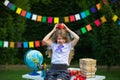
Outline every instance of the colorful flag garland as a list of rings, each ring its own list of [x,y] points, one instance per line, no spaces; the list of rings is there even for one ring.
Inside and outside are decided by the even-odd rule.
[[[16,14],[18,14],[22,16],[27,18],[28,19],[29,19],[40,22],[56,23],[59,23],[61,19],[62,18],[57,17],[53,17],[49,16],[51,17],[36,15],[38,14],[32,14],[31,12],[27,12],[27,11],[20,8],[17,8],[16,5],[15,5],[11,3],[7,0],[5,0],[4,5],[8,7],[10,10],[15,11],[16,9]],[[18,48],[33,48],[42,46],[41,43],[42,42],[38,40],[34,41],[17,42],[15,42],[11,41],[13,42],[6,41],[2,41],[1,39],[0,43],[0,47],[9,48],[7,47],[13,48],[17,47]],[[74,22],[85,18],[90,15],[90,11],[92,13],[96,13],[98,9],[99,11],[101,8],[101,4],[99,3],[95,5],[97,6],[95,7],[90,8],[90,10],[87,10],[77,14],[63,17],[65,23],[66,22]],[[91,24],[87,24],[87,25],[79,29],[81,30],[77,31],[78,32],[84,34],[92,30],[92,28]],[[94,22],[94,24],[98,27],[100,27],[100,25],[108,21],[107,20],[105,17],[106,16],[102,16],[100,19],[96,19]],[[118,26],[119,24],[120,26],[120,21],[117,15],[114,14],[112,18],[113,21],[116,22],[117,22],[117,21],[118,19]],[[107,0],[103,0],[104,2],[104,4],[108,4],[109,3],[105,1]]]
[[[57,17],[48,16],[44,16],[35,14],[27,11],[21,8],[16,6],[16,5],[12,3],[8,0],[5,0],[3,4],[9,8],[10,10],[15,11],[15,13],[19,15],[28,19],[30,19],[34,21],[46,23],[55,23],[53,24],[64,22],[64,23],[73,22],[83,19],[84,19],[88,16],[91,15],[92,12],[92,14],[95,13],[101,9],[101,4],[99,3],[89,9],[79,13],[72,15],[61,17],[59,17],[55,16]],[[62,18],[64,18],[63,20],[62,22]]]
[[[31,41],[19,42],[9,41],[11,42],[7,41],[2,41],[1,39],[0,43],[0,47],[7,48],[37,48],[41,46],[42,45],[41,41],[37,40],[35,41]]]
[[[38,40],[34,41],[28,41],[20,42],[16,42],[10,41],[12,42],[6,41],[2,41],[1,39],[0,43],[0,47],[9,48],[7,47],[13,48],[17,47],[18,48],[36,48],[42,46],[42,42]],[[79,33],[84,34],[93,30],[92,25],[93,23],[89,24],[88,24],[83,27],[79,29],[80,30],[76,32]],[[100,27],[100,25],[106,22],[107,22],[107,20],[105,16],[101,16],[103,17],[100,17],[100,19],[96,19],[94,22],[94,24],[97,26],[95,27]],[[111,18],[114,19],[114,17],[116,22],[117,21],[115,17],[116,15],[115,15]],[[120,21],[118,21],[119,23],[120,26]],[[117,19],[118,19],[118,18],[117,17]],[[114,20],[113,19],[113,21],[114,21]]]

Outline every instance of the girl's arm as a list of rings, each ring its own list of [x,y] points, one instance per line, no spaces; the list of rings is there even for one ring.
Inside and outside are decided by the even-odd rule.
[[[79,37],[76,33],[71,30],[64,24],[65,28],[74,38],[72,41],[72,47],[74,47],[77,43],[79,41]]]
[[[53,31],[51,31],[44,37],[42,41],[44,42],[42,43],[46,43],[44,44],[50,46],[51,42],[50,38],[52,34],[56,31],[57,23],[52,30]]]

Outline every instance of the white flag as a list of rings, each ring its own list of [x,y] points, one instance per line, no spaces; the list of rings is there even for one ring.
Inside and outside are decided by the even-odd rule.
[[[4,3],[4,4],[6,7],[9,3],[9,1],[7,0],[5,0]]]
[[[8,41],[4,41],[4,43],[3,47],[6,47],[7,49],[8,45]]]
[[[76,21],[81,19],[80,14],[75,14],[75,17]]]
[[[37,15],[35,14],[32,15],[32,20],[36,21],[37,17]]]

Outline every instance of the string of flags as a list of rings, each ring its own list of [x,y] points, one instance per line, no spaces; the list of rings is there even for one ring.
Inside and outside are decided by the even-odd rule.
[[[103,17],[102,15],[102,17],[99,18],[101,19],[96,19],[93,23],[96,25],[94,26],[100,27],[101,25],[102,24],[108,21],[107,20],[104,15]],[[80,30],[79,34],[81,32],[83,34],[84,34],[92,30],[93,30],[92,25],[93,24],[87,24],[87,25],[81,28],[80,28],[79,32]],[[77,32],[78,32],[78,31],[77,30]]]
[[[22,42],[18,42],[10,41],[12,42],[6,41],[4,41],[0,40],[0,47],[7,48],[34,48],[41,47],[42,46],[42,42],[38,40],[34,41],[28,41]],[[84,34],[93,30],[92,25],[93,24],[89,24],[85,25],[85,26],[80,28],[79,30],[79,34],[80,32],[83,34]],[[100,17],[100,19],[96,19],[93,23],[97,26],[95,27],[100,27],[101,25],[102,24],[106,22],[107,22],[107,20],[105,16],[101,16],[103,17]],[[117,14],[116,16],[115,14],[112,18],[113,21],[116,22],[118,18]],[[119,23],[120,25],[120,20]]]
[[[6,48],[10,47],[8,48],[37,48],[41,46],[42,45],[41,41],[38,40],[34,41],[30,41],[20,42],[16,42],[10,41],[12,42],[6,41],[2,41],[1,39],[0,43],[0,47]]]
[[[32,41],[19,42],[9,41],[11,42],[7,41],[4,41],[0,40],[0,47],[6,48],[10,48],[8,47],[13,48],[34,48],[41,47],[42,46],[42,42],[40,40]],[[93,30],[92,25],[93,24],[95,24],[96,27],[100,27],[101,25],[102,24],[106,22],[107,22],[107,20],[105,16],[104,16],[100,17],[100,18],[93,21],[93,23],[85,25],[86,26],[81,27],[78,31],[80,33],[84,34],[92,30]],[[118,22],[118,25],[120,25],[120,21],[118,16],[115,14],[114,14],[111,19],[112,19],[113,22]],[[87,17],[85,13],[81,13],[82,16],[81,16],[80,18],[79,14],[74,15],[76,16],[76,18],[75,16],[76,20],[80,20],[81,18],[82,17],[82,18],[86,18]],[[7,6],[11,4],[8,0],[5,0],[4,4]],[[15,8],[14,4],[12,4],[12,7],[8,7],[12,10],[14,9],[15,11],[16,6]],[[98,10],[102,9],[101,8],[100,6],[99,8],[97,7]],[[29,13],[25,11],[26,13],[27,17],[28,17],[27,13]],[[69,21],[68,17],[66,21]],[[22,16],[24,14],[22,13],[21,13]],[[23,9],[20,10],[23,12],[25,12],[21,10]],[[37,16],[36,16],[37,18],[39,17]],[[43,18],[43,16],[40,17]],[[42,20],[45,21],[45,19]],[[82,15],[85,14],[84,16]],[[53,18],[52,16],[51,19]],[[35,16],[34,14],[33,16]],[[46,18],[47,20],[47,17]]]
[[[9,9],[13,11],[17,14],[21,16],[27,18],[25,19],[30,19],[34,21],[48,23],[55,23],[53,24],[64,22],[64,23],[73,22],[83,19],[84,19],[88,16],[92,14],[97,12],[97,11],[101,10],[101,4],[100,3],[96,4],[96,6],[91,7],[91,8],[79,13],[72,15],[61,17],[56,17],[48,16],[44,16],[33,13],[32,13],[21,8],[16,6],[16,5],[12,3],[8,0],[5,0],[4,3],[4,5],[8,7]]]
[[[80,34],[80,33],[84,34],[92,30],[92,26],[93,25],[89,24],[84,27],[80,28],[80,30],[75,31]],[[96,19],[94,22],[94,24],[98,27],[100,27],[100,25],[106,22],[107,22],[107,20],[105,16],[101,16],[103,17],[100,17],[100,19]],[[120,27],[120,18],[115,14],[114,14],[111,19],[112,19],[113,22],[117,22]],[[110,3],[106,0],[102,0],[103,4],[108,5]],[[116,4],[117,2],[118,4],[118,0],[113,0],[112,2]]]
[[[0,40],[0,47],[6,48],[10,48],[8,47],[13,48],[30,48],[41,47],[42,46],[41,41],[37,40],[35,41],[31,41],[19,42],[9,41],[11,42],[7,41],[4,41]],[[79,31],[83,34],[84,34],[92,30],[92,26],[93,25],[90,24],[86,25],[86,26],[81,28]],[[102,24],[100,23],[105,23],[107,21],[105,17],[106,16],[102,16],[99,21],[99,19],[98,19],[94,21],[95,25],[98,27]]]
[[[81,30],[78,31],[76,32],[80,34],[80,31],[83,35],[84,34],[92,30],[92,22],[91,24],[87,24],[87,25],[79,29]],[[100,27],[101,25],[102,24],[106,22],[107,22],[107,20],[105,16],[101,16],[103,17],[100,17],[100,19],[96,19],[93,23],[94,23],[96,27]],[[112,19],[113,22],[117,22],[118,20],[118,25],[120,25],[120,21],[118,16],[115,14],[114,14],[111,19]]]

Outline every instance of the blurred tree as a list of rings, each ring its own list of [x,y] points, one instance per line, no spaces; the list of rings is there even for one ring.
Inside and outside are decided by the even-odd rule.
[[[23,39],[22,35],[24,32],[26,26],[25,21],[25,19],[23,17],[19,16],[11,11],[7,8],[4,6],[3,7],[3,2],[0,2],[0,7],[2,7],[0,10],[1,11],[0,14],[0,22],[1,20],[0,29],[0,40],[5,41],[11,42],[10,41],[16,42],[24,40],[24,37]],[[22,62],[24,62],[20,60],[18,54],[19,56],[18,52],[18,49],[15,48],[11,49],[13,48],[0,48],[0,64],[18,64]],[[13,0],[15,1],[10,0],[10,2],[16,4],[16,6],[22,7],[23,5],[25,9],[28,10],[29,10],[29,6],[30,7],[28,4],[29,0],[24,0],[24,4],[23,1],[19,0]]]
[[[75,53],[73,61],[78,63],[79,59],[87,57],[96,59],[98,61],[98,65],[105,65],[109,66],[116,65],[120,65],[120,60],[119,62],[120,54],[120,35],[120,28],[118,24],[112,20],[112,19],[115,13],[118,17],[120,16],[119,11],[120,13],[119,4],[120,6],[120,1],[118,0],[106,0],[110,4],[103,4],[103,0],[81,0],[83,1],[77,0],[30,0],[31,1],[26,0],[22,1],[23,0],[13,0],[15,1],[9,0],[12,2],[23,9],[29,11],[38,15],[46,16],[47,17],[49,16],[63,18],[64,16],[68,16],[88,10],[92,7],[95,7],[97,3],[101,3],[102,10],[101,8],[101,10],[96,12],[97,13],[90,13],[90,16],[87,17],[78,21],[71,23],[66,23],[67,26],[71,29],[76,32],[77,30],[80,34],[79,35],[81,39],[80,40],[75,48]],[[46,22],[36,22],[31,20],[25,19],[25,18],[18,15],[9,10],[5,8],[1,2],[0,5],[3,8],[0,8],[0,34],[0,40],[17,41],[15,42],[22,41],[27,41],[42,40],[45,35],[53,28],[54,24],[49,24]],[[0,48],[1,52],[0,56],[0,60],[3,56],[4,58],[0,63],[8,62],[7,61],[9,56],[10,59],[9,62],[10,62],[10,64],[13,59],[13,64],[15,60],[17,63],[21,61],[16,59],[23,59],[24,54],[19,54],[21,53],[25,53],[26,49],[16,49]],[[94,23],[95,19],[100,19],[104,15],[107,20],[107,22],[103,23],[98,28]],[[92,28],[92,31],[82,34],[80,30],[83,27],[87,25],[87,24],[91,24]],[[39,48],[33,48],[40,50],[43,54],[45,58],[45,62],[49,62],[49,60],[45,55],[46,46],[42,46]],[[10,55],[14,57],[11,59]]]

